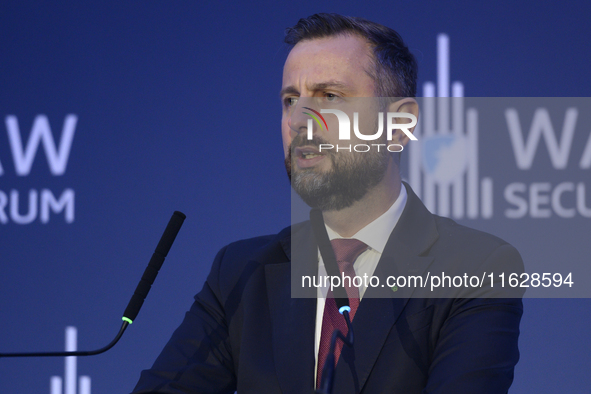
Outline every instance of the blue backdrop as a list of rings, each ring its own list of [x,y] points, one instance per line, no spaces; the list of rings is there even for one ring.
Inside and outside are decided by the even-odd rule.
[[[78,349],[103,347],[117,332],[124,309],[173,210],[186,212],[186,221],[139,316],[116,347],[104,355],[78,359],[78,374],[91,376],[93,394],[127,392],[133,388],[141,370],[149,367],[191,304],[193,295],[200,290],[216,252],[230,241],[278,231],[290,223],[290,190],[283,164],[280,131],[280,102],[278,96],[286,50],[282,42],[284,28],[315,12],[332,12],[365,17],[398,30],[418,59],[420,83],[437,80],[437,34],[446,32],[451,44],[450,79],[463,81],[466,96],[489,97],[588,96],[591,87],[590,2],[581,1],[410,2],[390,1],[264,2],[88,2],[4,1],[0,7],[0,237],[0,352],[63,349],[65,326],[78,328]],[[521,353],[512,393],[589,392],[591,381],[590,299],[527,299],[520,338]],[[497,215],[488,220],[460,219],[460,223],[490,231],[514,244],[527,259],[555,258],[559,268],[561,254],[589,261],[591,222],[587,217],[528,219],[538,231],[521,233],[518,226]],[[0,359],[0,393],[49,393],[50,376],[64,376],[64,358],[52,359]],[[540,160],[518,177],[536,183],[563,175],[547,166],[548,152],[540,146]],[[587,184],[587,206],[591,206],[589,169],[574,168],[564,170],[564,180]],[[508,162],[518,174],[509,142],[492,160]],[[581,153],[589,131],[575,135],[576,152]],[[73,136],[71,146],[58,144],[69,131]]]

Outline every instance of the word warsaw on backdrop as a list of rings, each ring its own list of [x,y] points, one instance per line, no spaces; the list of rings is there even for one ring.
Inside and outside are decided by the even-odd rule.
[[[53,177],[62,177],[66,172],[78,120],[76,114],[68,114],[65,118],[59,141],[55,141],[47,116],[39,115],[35,117],[28,140],[24,141],[17,117],[13,115],[6,116],[5,121],[6,131],[16,177],[28,177],[42,145],[50,172]],[[71,224],[75,219],[75,191],[68,187],[56,193],[49,188],[22,190],[15,189],[7,190],[0,190],[0,224],[14,223],[21,225],[33,224],[37,220],[46,225],[52,218],[51,214],[58,215],[62,214],[65,222]],[[6,174],[0,156],[0,178]]]

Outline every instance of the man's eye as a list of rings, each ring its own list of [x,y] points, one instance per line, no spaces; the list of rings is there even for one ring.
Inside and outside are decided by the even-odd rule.
[[[331,93],[327,93],[326,92],[325,97],[328,102],[338,102],[340,98],[340,97],[334,94]]]
[[[284,102],[285,106],[290,107],[296,105],[297,101],[297,97],[288,97],[284,99]]]

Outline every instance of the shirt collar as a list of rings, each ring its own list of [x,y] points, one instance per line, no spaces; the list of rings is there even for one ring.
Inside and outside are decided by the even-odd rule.
[[[400,218],[405,206],[407,198],[407,194],[405,186],[402,183],[399,195],[396,200],[387,211],[349,238],[360,240],[381,254],[383,251],[390,235]],[[330,241],[331,240],[345,237],[343,237],[326,225],[325,224]]]

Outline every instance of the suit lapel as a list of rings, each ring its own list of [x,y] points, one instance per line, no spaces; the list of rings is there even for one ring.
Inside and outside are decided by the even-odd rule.
[[[420,256],[436,241],[438,235],[432,214],[427,210],[408,185],[407,190],[408,196],[405,208],[399,221],[389,238],[374,274],[380,278],[380,287],[368,287],[355,316],[353,326],[355,338],[353,348],[344,347],[337,366],[334,392],[342,393],[353,392],[357,393],[361,391],[393,326],[399,317],[413,292],[413,288],[398,288],[395,292],[385,284],[388,276],[422,275],[432,261],[432,257]]]

